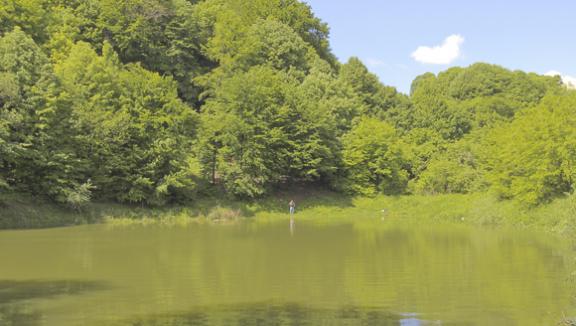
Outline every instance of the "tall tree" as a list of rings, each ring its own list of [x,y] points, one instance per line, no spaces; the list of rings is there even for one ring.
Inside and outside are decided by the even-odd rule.
[[[177,98],[176,83],[170,78],[166,78],[150,72],[137,65],[122,65],[110,45],[105,44],[101,57],[87,43],[78,43],[72,50],[69,57],[56,67],[56,74],[62,82],[64,102],[71,106],[77,131],[78,155],[89,162],[88,172],[100,197],[112,197],[120,201],[155,204],[162,203],[181,187],[194,186],[192,170],[182,171],[194,167],[191,143],[196,129],[194,112]],[[176,180],[177,175],[189,180]]]
[[[500,196],[504,198],[515,198],[529,205],[544,203],[564,193],[573,191],[576,174],[576,114],[576,93],[568,91],[564,94],[547,96],[541,104],[531,109],[508,125],[497,127],[487,140],[489,145],[485,158],[493,190]]]
[[[228,191],[235,195],[252,197],[262,195],[269,189],[287,179],[298,180],[314,180],[319,178],[331,168],[334,155],[333,136],[334,125],[331,117],[304,102],[304,96],[300,96],[299,82],[288,74],[266,66],[258,66],[223,81],[220,87],[215,90],[215,96],[209,100],[205,106],[204,116],[203,148],[205,152],[203,161],[206,173],[212,175],[216,172]]]
[[[378,193],[393,194],[404,193],[408,179],[408,174],[403,146],[393,126],[374,118],[362,118],[350,132],[343,137],[343,150],[342,155],[344,164],[343,177],[337,181],[336,187],[347,192],[368,195],[373,195]]]
[[[403,110],[407,109],[409,105],[409,101],[407,97],[397,92],[395,88],[383,85],[373,73],[369,72],[365,65],[357,58],[352,57],[348,62],[340,67],[340,79],[352,88],[363,102],[362,110],[362,114],[386,119],[395,120],[394,117],[402,113]]]

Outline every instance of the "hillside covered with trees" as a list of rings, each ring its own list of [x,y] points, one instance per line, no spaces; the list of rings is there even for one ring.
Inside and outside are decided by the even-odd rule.
[[[217,191],[239,198],[261,197],[286,184],[315,185],[346,193],[363,195],[419,193],[423,194],[493,192],[500,198],[517,200],[529,206],[543,204],[572,191],[576,182],[576,91],[567,90],[559,78],[515,71],[484,63],[449,69],[437,75],[429,73],[415,78],[409,95],[382,84],[357,57],[341,64],[332,53],[328,42],[329,27],[313,14],[309,6],[297,0],[18,0],[0,0],[0,192],[20,192],[46,197],[61,204],[77,207],[91,200],[160,205],[191,202],[205,194]]]

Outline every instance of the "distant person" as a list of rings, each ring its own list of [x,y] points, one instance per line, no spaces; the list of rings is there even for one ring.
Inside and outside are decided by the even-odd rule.
[[[295,207],[296,205],[294,201],[295,200],[291,200],[289,203],[289,207],[290,215],[293,215],[295,211]]]

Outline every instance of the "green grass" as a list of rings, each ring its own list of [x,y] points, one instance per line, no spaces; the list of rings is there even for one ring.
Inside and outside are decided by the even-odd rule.
[[[539,229],[564,234],[574,234],[576,222],[576,196],[568,196],[541,207],[528,209],[512,201],[500,201],[487,194],[421,196],[417,195],[405,196],[352,197],[316,189],[300,188],[278,192],[266,198],[253,201],[237,201],[212,197],[199,200],[188,206],[174,206],[163,208],[155,208],[105,203],[92,203],[81,211],[75,211],[57,206],[48,202],[20,194],[0,195],[0,229],[15,228],[39,228],[94,223],[105,223],[117,226],[136,225],[154,225],[179,226],[191,223],[218,222],[230,222],[240,218],[275,219],[288,219],[288,200],[293,199],[297,202],[296,218],[314,220],[319,222],[356,217],[367,217],[399,221],[405,223],[452,223],[477,225],[487,227],[510,227]]]

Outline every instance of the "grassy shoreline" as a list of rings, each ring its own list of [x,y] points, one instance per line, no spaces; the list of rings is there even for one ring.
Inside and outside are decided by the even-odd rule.
[[[25,229],[55,227],[99,223],[105,223],[115,225],[145,225],[158,224],[170,226],[209,221],[229,221],[241,218],[260,218],[277,219],[288,218],[287,202],[292,198],[296,198],[297,205],[297,219],[312,219],[320,217],[332,219],[339,219],[351,216],[360,216],[399,220],[409,223],[418,222],[467,224],[488,227],[512,227],[542,230],[549,232],[570,235],[576,231],[576,195],[559,199],[548,205],[527,209],[511,201],[499,201],[487,194],[421,196],[417,195],[392,197],[380,196],[371,198],[363,197],[350,197],[326,191],[310,190],[301,190],[294,192],[281,192],[267,198],[250,202],[246,202],[212,198],[201,199],[188,206],[176,206],[161,208],[154,208],[106,203],[92,203],[80,211],[75,211],[24,195],[19,194],[1,195],[0,200],[0,229]]]

